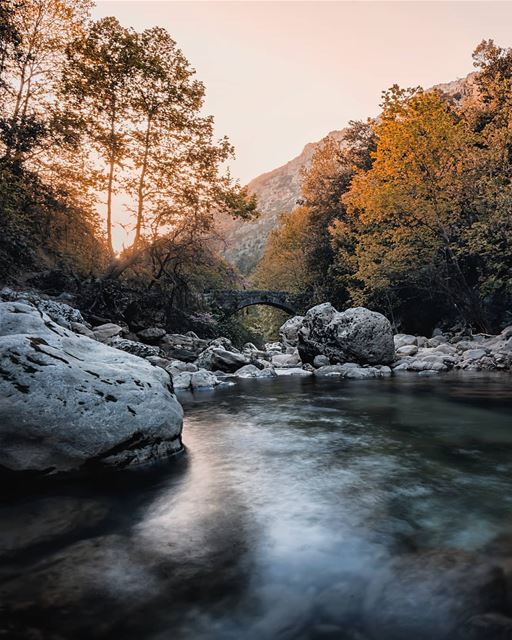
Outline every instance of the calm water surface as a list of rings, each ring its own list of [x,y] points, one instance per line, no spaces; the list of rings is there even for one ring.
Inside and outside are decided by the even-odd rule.
[[[252,381],[180,397],[186,409],[184,440],[189,451],[170,467],[136,480],[117,480],[115,486],[70,487],[39,496],[4,501],[0,514],[2,630],[8,637],[63,638],[185,639],[365,638],[364,587],[398,556],[442,549],[471,554],[487,549],[496,539],[512,533],[512,378],[503,376],[422,378],[414,375],[377,381],[317,381],[292,378]]]

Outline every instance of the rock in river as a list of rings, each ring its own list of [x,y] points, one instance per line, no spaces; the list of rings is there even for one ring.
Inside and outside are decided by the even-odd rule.
[[[223,347],[210,346],[200,354],[196,361],[196,365],[207,370],[219,370],[228,373],[233,373],[243,366],[250,364],[250,360],[242,354],[222,348]]]
[[[391,324],[382,314],[361,307],[349,309],[343,312],[338,312],[329,302],[314,307],[308,311],[298,332],[299,342],[298,346],[301,359],[305,362],[313,362],[315,357],[319,355],[326,355],[332,364],[351,362],[361,364],[388,364],[393,362],[395,349]]]
[[[173,393],[169,375],[163,370],[137,357],[72,332],[56,324],[44,313],[32,306],[16,302],[0,303],[0,470],[49,474],[99,468],[121,468],[160,459],[181,450],[182,410]]]

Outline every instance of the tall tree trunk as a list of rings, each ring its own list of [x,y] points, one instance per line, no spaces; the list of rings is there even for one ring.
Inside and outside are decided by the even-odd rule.
[[[136,250],[138,247],[140,242],[144,213],[144,195],[145,179],[147,171],[149,155],[151,129],[152,121],[152,116],[148,114],[144,143],[144,149],[143,160],[139,177],[138,190],[137,216],[134,241],[131,249]]]
[[[110,128],[110,150],[109,167],[107,191],[107,241],[109,250],[112,255],[114,254],[112,238],[112,196],[115,167],[116,155],[115,132],[116,109],[115,102],[112,109]]]

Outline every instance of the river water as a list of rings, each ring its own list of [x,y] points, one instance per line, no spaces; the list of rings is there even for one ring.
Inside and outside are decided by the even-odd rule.
[[[500,593],[484,604],[463,590],[477,580],[476,591],[496,594],[496,570],[489,567],[496,552],[505,565],[512,553],[512,381],[509,375],[480,377],[466,375],[425,378],[414,375],[370,381],[318,381],[300,378],[249,381],[180,397],[186,412],[184,439],[188,453],[157,472],[93,485],[61,487],[37,496],[6,499],[0,508],[0,550],[1,555],[0,629],[6,637],[56,640],[90,638],[217,640],[305,638],[418,640],[455,637],[450,629],[471,613],[504,608]]]

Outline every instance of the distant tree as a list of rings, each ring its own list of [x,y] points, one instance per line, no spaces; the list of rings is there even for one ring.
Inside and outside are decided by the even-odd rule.
[[[307,258],[309,250],[309,210],[303,206],[298,206],[290,213],[281,216],[278,226],[271,233],[266,245],[264,254],[252,278],[256,286],[263,288],[289,291],[295,293],[303,293],[309,291],[313,282],[314,275],[309,269]]]
[[[318,302],[328,298],[340,306],[346,303],[348,298],[347,283],[340,268],[342,259],[340,254],[341,242],[334,251],[330,229],[334,223],[340,233],[342,221],[348,233],[353,220],[348,217],[342,197],[349,187],[353,176],[356,170],[367,170],[371,165],[372,159],[371,155],[375,147],[375,136],[371,121],[366,122],[351,122],[340,140],[329,137],[315,154],[310,167],[304,173],[302,184],[302,201],[309,211],[307,230],[309,235],[308,252],[306,261],[314,282],[312,300]],[[349,243],[344,242],[345,248],[350,251]]]

